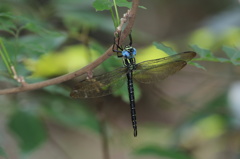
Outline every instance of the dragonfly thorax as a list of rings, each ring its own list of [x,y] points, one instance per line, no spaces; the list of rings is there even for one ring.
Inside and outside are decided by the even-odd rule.
[[[136,66],[136,63],[135,58],[123,58],[123,65],[127,67],[128,67],[129,70],[135,70]]]
[[[125,58],[130,59],[134,58],[136,55],[136,49],[131,46],[127,45],[122,52],[122,56]]]

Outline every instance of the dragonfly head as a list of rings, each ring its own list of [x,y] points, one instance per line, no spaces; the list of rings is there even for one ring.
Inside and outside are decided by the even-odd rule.
[[[126,45],[123,51],[122,52],[123,57],[130,59],[135,57],[136,55],[136,49],[129,45]]]

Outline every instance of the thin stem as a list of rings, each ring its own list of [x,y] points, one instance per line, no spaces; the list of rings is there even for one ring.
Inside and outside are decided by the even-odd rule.
[[[110,10],[111,15],[114,25],[115,28],[118,26],[116,20],[116,19],[113,12],[112,7]]]
[[[2,58],[4,62],[11,77],[17,81],[18,82],[22,84],[20,85],[24,85],[26,84],[24,78],[25,77],[18,76],[14,66],[12,63],[7,51],[1,39],[0,42],[0,55]]]
[[[7,59],[7,61],[11,66],[12,64],[12,63],[9,56],[7,51],[6,50],[5,45],[4,47],[2,40],[1,42],[1,46],[5,55]]]
[[[116,16],[116,20],[117,22],[116,21],[117,25],[118,26],[120,22],[119,18],[118,11],[117,7],[116,2],[117,1],[113,0],[115,12]]]
[[[13,73],[11,69],[11,61],[9,57],[5,47],[1,39],[0,42],[0,46],[1,46],[0,50],[0,54],[6,67],[7,67],[7,69],[10,75],[13,76]]]
[[[14,35],[16,40],[15,45],[15,50],[18,50],[20,48],[19,41],[19,37],[20,33],[24,28],[26,26],[23,25],[21,26],[15,30],[15,35]],[[17,55],[15,52],[14,56],[14,60],[12,61],[14,61],[14,65],[17,66],[16,64],[17,60]]]

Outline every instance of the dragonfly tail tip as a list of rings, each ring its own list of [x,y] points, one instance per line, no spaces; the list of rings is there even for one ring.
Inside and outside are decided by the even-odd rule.
[[[137,137],[137,129],[134,129],[134,137]]]

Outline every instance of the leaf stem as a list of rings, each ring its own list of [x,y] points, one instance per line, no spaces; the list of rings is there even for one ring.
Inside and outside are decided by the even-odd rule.
[[[112,8],[111,7],[110,11],[114,25],[115,29],[118,25],[117,24],[117,22],[113,12]]]
[[[116,2],[117,1],[113,0],[114,8],[116,16],[116,20],[115,20],[117,25],[115,26],[116,28],[119,24],[120,23],[118,11],[117,7]]]
[[[8,71],[11,76],[13,76],[13,73],[11,67],[12,64],[7,52],[2,40],[0,38],[0,55],[2,58],[4,63],[7,68]]]

